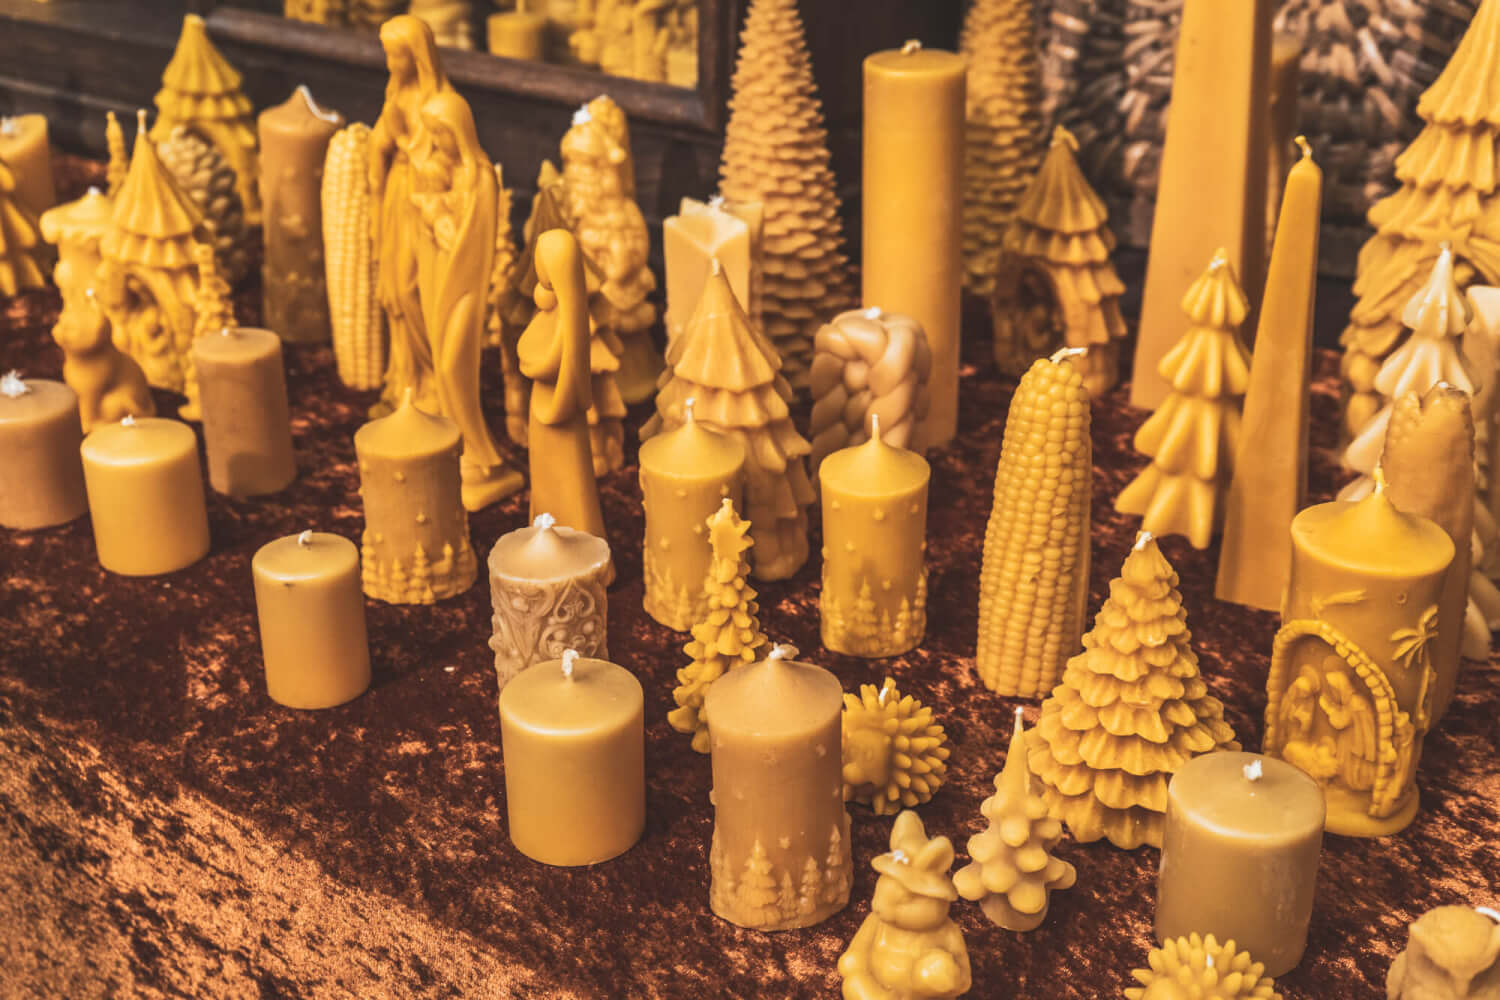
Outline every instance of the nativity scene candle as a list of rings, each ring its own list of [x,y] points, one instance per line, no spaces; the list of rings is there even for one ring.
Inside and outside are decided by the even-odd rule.
[[[66,385],[52,380],[24,379],[19,372],[12,371],[0,376],[0,454],[5,456],[6,473],[0,477],[0,525],[13,529],[28,530],[66,523],[83,515],[88,508],[78,450],[82,439],[77,395]]]
[[[228,326],[219,331],[196,338],[193,349],[210,482],[216,491],[238,498],[279,492],[291,483],[296,475],[281,339],[269,330]]]

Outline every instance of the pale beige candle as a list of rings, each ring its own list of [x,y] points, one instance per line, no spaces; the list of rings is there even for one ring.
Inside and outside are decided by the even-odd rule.
[[[0,476],[0,525],[14,529],[34,529],[65,523],[82,516],[87,507],[79,448],[82,436],[77,395],[68,386],[52,380],[24,379],[15,371],[0,376],[0,452],[6,469]]]
[[[193,344],[193,359],[198,378],[202,419],[210,480],[215,491],[239,498],[279,492],[291,483],[297,474],[290,428],[290,416],[280,338],[268,330],[229,327],[218,333],[199,337]]]

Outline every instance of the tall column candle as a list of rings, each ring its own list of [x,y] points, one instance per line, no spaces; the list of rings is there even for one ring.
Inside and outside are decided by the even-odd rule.
[[[88,510],[79,451],[82,436],[77,395],[68,386],[52,380],[24,379],[15,371],[0,376],[0,456],[4,456],[5,471],[0,476],[0,525],[14,529],[35,529],[70,522]]]
[[[878,51],[864,61],[863,178],[863,303],[912,317],[924,328],[932,351],[931,406],[916,438],[919,450],[940,445],[954,437],[957,425],[958,369],[960,348],[961,224],[965,115],[965,60],[955,53],[922,49],[918,42],[909,42],[899,50]]]
[[[231,327],[195,339],[192,357],[196,368],[210,484],[216,491],[238,498],[279,492],[295,480],[296,470],[290,427],[290,417],[281,341],[274,333],[261,329]]]
[[[52,169],[48,122],[41,113],[0,117],[0,160],[10,165],[17,175],[17,198],[22,206],[35,216],[39,216],[56,205],[56,193]]]

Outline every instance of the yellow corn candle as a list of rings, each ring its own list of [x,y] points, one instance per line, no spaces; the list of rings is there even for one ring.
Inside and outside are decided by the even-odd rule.
[[[0,117],[0,160],[10,165],[17,175],[17,198],[21,205],[34,216],[39,216],[56,205],[56,193],[52,170],[48,123],[46,117],[40,114]]]
[[[864,443],[832,453],[820,467],[824,541],[820,612],[824,646],[837,652],[870,657],[893,656],[915,648],[924,637],[926,620],[926,514],[930,469],[924,457],[885,442],[881,435],[878,415],[870,417],[870,438]]]
[[[77,394],[66,385],[52,380],[24,379],[16,371],[0,376],[0,455],[4,455],[5,471],[0,477],[0,525],[14,529],[35,529],[69,522],[84,514],[88,507],[78,449],[82,436]]]
[[[194,340],[192,355],[198,378],[201,411],[210,482],[215,491],[240,498],[278,492],[291,483],[296,475],[281,338],[266,329],[227,327],[221,333],[205,335]]]
[[[639,840],[645,825],[644,714],[642,685],[627,669],[604,660],[585,658],[570,648],[559,659],[543,662],[523,671],[501,690],[499,701],[509,832],[516,849],[531,859],[558,867],[597,864],[624,853]]]
[[[202,475],[199,465],[196,436],[187,425],[170,419],[127,417],[118,423],[98,426],[82,441],[81,452],[92,524],[99,560],[105,570],[129,576],[158,575],[184,568],[206,555],[210,546]]]
[[[748,224],[723,208],[720,198],[706,203],[683,197],[678,214],[663,220],[663,249],[666,279],[666,308],[664,320],[669,344],[679,335],[696,308],[714,261],[718,262],[729,281],[737,302],[744,304],[748,314],[750,308],[751,242]]]
[[[274,540],[258,549],[252,561],[255,597],[268,694],[276,703],[296,709],[319,709],[339,705],[356,697],[370,686],[370,662],[358,551],[353,543],[340,535],[310,531]]]

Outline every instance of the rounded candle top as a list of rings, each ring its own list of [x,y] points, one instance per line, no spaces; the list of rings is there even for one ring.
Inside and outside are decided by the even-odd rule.
[[[502,536],[491,549],[488,559],[488,566],[491,573],[499,577],[538,583],[561,581],[597,571],[610,562],[610,550],[607,541],[587,532],[557,525],[550,514],[543,513],[537,517],[533,525],[514,530]]]
[[[1291,526],[1294,543],[1328,561],[1341,564],[1353,571],[1374,577],[1405,578],[1441,572],[1454,558],[1454,546],[1446,531],[1428,518],[1399,511],[1385,495],[1383,489],[1378,488],[1360,501],[1335,501],[1310,507],[1297,514]]]
[[[193,349],[197,357],[217,362],[254,361],[281,354],[281,338],[267,329],[233,326],[225,326],[218,334],[197,337],[193,343]]]
[[[631,726],[643,711],[643,689],[636,677],[623,667],[605,660],[577,656],[576,652],[567,650],[572,656],[540,662],[522,671],[509,681],[501,691],[499,701],[500,714],[509,723],[561,737],[572,735],[584,736]],[[571,672],[565,671],[565,662],[571,665]]]
[[[114,208],[112,200],[97,187],[91,187],[84,195],[75,200],[49,209],[41,215],[39,222],[42,235],[49,243],[56,244],[73,241],[99,240],[111,224]]]
[[[1326,813],[1323,791],[1317,782],[1296,767],[1281,760],[1243,751],[1218,751],[1195,757],[1176,772],[1169,784],[1170,810],[1181,810],[1198,823],[1227,838],[1241,837],[1259,840],[1299,840],[1323,829]]]
[[[699,423],[694,416],[695,398],[689,398],[684,405],[684,422],[672,430],[653,436],[641,444],[638,461],[642,469],[658,473],[707,479],[727,478],[742,468],[746,460],[745,447],[735,438],[715,431]]]
[[[360,426],[354,436],[356,451],[362,455],[396,459],[438,454],[448,450],[456,450],[460,446],[461,434],[456,424],[444,417],[423,411],[414,405],[411,390],[404,392],[400,406],[393,413]]]
[[[930,465],[923,457],[911,451],[886,443],[880,433],[878,415],[871,415],[871,435],[866,442],[837,451],[825,458],[818,469],[818,477],[823,486],[849,496],[876,497],[911,493],[926,487],[930,479]]]
[[[838,679],[825,668],[792,660],[797,653],[794,647],[778,645],[760,662],[730,671],[712,684],[705,699],[704,708],[711,732],[718,734],[736,733],[767,737],[801,734],[840,718],[843,704],[843,689]]]
[[[299,534],[280,537],[262,546],[253,557],[252,568],[255,573],[289,584],[356,570],[359,563],[359,551],[352,541],[340,535],[309,530]]]
[[[193,455],[196,462],[197,438],[190,426],[176,420],[154,417],[135,418],[128,416],[117,423],[98,425],[83,439],[81,449],[84,459],[100,465],[125,466],[175,459],[185,455]]]

